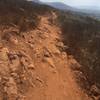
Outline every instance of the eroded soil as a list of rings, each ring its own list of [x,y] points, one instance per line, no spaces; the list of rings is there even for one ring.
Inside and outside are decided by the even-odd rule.
[[[34,30],[28,32],[22,33],[20,34],[22,35],[17,35],[18,30],[14,27],[6,29],[0,32],[2,35],[1,34],[0,49],[0,100],[92,100],[84,92],[79,86],[76,82],[74,75],[70,67],[72,63],[79,67],[79,65],[77,61],[71,56],[67,54],[64,50],[64,48],[67,48],[63,43],[60,29],[54,25],[50,23],[49,18],[48,16],[40,16],[40,22],[38,27]],[[57,17],[53,13],[53,18]]]

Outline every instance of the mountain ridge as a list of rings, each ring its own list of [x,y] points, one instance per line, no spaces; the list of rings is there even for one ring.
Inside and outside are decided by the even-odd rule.
[[[44,2],[44,4],[46,4],[57,9],[59,9],[65,11],[72,11],[78,13],[83,13],[85,15],[99,19],[100,19],[100,17],[99,8],[98,10],[95,6],[94,9],[90,9],[93,7],[85,6],[83,8],[81,7],[72,7],[66,4],[59,2]]]

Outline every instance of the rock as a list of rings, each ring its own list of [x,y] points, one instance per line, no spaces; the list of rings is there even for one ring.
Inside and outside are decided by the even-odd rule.
[[[58,42],[56,46],[59,47],[64,47],[64,46],[63,42]]]
[[[18,99],[19,100],[25,100],[26,96],[19,94]]]
[[[30,47],[33,48],[34,48],[34,45],[33,44],[29,44]]]
[[[55,68],[55,65],[52,59],[53,58],[45,58],[45,59],[49,65],[53,68]]]
[[[14,72],[15,71],[17,71],[20,64],[19,56],[15,53],[9,53],[8,55],[10,63],[10,70]]]
[[[59,53],[61,53],[59,49],[55,49],[54,54],[59,55],[61,54]]]
[[[100,94],[100,90],[96,85],[92,85],[91,87],[91,91],[94,96],[99,96]]]
[[[48,48],[44,48],[44,52],[42,53],[44,53],[44,57],[51,57],[52,55],[49,49]]]
[[[10,67],[12,71],[14,71],[18,70],[19,64],[20,66],[20,61],[18,56],[16,55],[12,55],[12,57],[10,57],[11,62]]]
[[[2,76],[7,75],[9,74],[9,66],[7,62],[2,62],[4,63],[0,64],[0,75],[4,75]]]
[[[4,88],[5,93],[6,93],[8,98],[10,99],[8,100],[15,100],[17,97],[18,92],[17,87],[15,80],[11,77],[10,77],[8,82],[7,82],[5,87]]]
[[[28,67],[28,69],[35,69],[35,66],[32,64],[31,63]]]
[[[3,81],[8,82],[9,80],[10,79],[6,76],[3,76],[2,79]]]
[[[45,38],[49,38],[49,34],[45,33],[44,36]]]
[[[2,78],[0,76],[0,84],[2,82]]]
[[[68,49],[69,47],[63,44],[65,43],[62,42],[58,42],[56,45],[56,47],[58,47],[60,51],[64,51]]]
[[[3,46],[0,50],[0,73],[1,75],[5,75],[9,73],[9,61],[7,53],[10,51],[6,48],[3,48]]]
[[[22,57],[20,61],[25,70],[30,70],[28,69],[34,70],[35,68],[34,64],[27,58],[26,57]]]
[[[6,54],[10,51],[6,48],[2,48],[1,50],[0,48],[0,61],[7,61],[8,59],[8,55]]]
[[[29,62],[27,58],[23,57],[22,56],[21,60],[20,60],[22,65],[24,66],[28,66],[29,64]]]
[[[66,52],[62,52],[62,57],[63,59],[67,58],[67,53]]]
[[[43,81],[38,75],[36,78],[37,82],[38,81],[42,83],[43,83]]]
[[[3,45],[0,41],[0,49],[4,48],[3,47]]]
[[[70,59],[69,61],[69,65],[71,69],[75,71],[76,70],[81,70],[82,66],[74,59]]]
[[[19,77],[17,73],[13,72],[12,71],[11,76],[15,79],[17,79]]]
[[[14,37],[12,37],[8,40],[11,40],[9,41],[16,45],[18,44],[18,39]]]
[[[52,56],[52,54],[56,55],[60,55],[61,53],[59,49],[54,45],[55,46],[51,45],[53,46],[47,48],[47,49]]]

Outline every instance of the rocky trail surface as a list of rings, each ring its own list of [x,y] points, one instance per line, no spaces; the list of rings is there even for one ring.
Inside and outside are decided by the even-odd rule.
[[[73,63],[77,64],[77,61],[76,61],[63,50],[67,47],[63,44],[63,43],[60,29],[55,25],[51,24],[48,16],[40,16],[40,22],[38,27],[34,30],[27,32],[23,33],[22,32],[20,36],[16,33],[18,32],[17,28],[11,27],[13,28],[8,28],[0,32],[1,34],[2,32],[0,43],[0,100],[91,100],[78,85],[76,82],[74,75],[71,69],[70,68],[70,64]],[[53,15],[53,18],[57,17]]]

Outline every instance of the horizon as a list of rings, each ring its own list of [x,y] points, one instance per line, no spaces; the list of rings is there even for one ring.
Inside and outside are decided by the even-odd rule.
[[[60,2],[70,6],[82,9],[93,9],[96,10],[94,9],[100,10],[100,1],[96,0],[47,0],[49,1],[45,0],[41,0],[39,1],[46,2]]]

